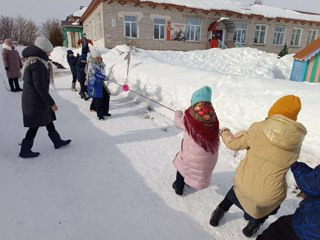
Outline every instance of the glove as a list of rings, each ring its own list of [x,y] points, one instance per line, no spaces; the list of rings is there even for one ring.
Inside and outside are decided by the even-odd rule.
[[[5,70],[8,71],[9,69],[9,67],[5,67]]]
[[[219,136],[221,136],[221,134],[225,131],[230,131],[230,129],[225,127],[219,130]]]

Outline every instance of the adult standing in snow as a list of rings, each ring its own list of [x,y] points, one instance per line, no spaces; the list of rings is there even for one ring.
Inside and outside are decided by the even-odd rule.
[[[29,46],[23,50],[22,54],[25,59],[24,84],[24,90],[22,96],[22,109],[24,126],[29,128],[23,140],[22,139],[21,150],[19,156],[23,158],[30,158],[39,156],[40,153],[31,151],[32,146],[39,127],[46,126],[48,133],[48,135],[54,144],[56,149],[69,144],[72,140],[62,140],[53,123],[56,118],[55,113],[58,109],[53,99],[49,93],[49,87],[50,83],[53,83],[53,77],[52,66],[48,57],[53,49],[51,42],[46,37],[38,37],[33,45]]]
[[[270,109],[267,117],[264,121],[253,123],[247,131],[241,131],[233,135],[227,127],[220,130],[220,136],[227,147],[232,150],[247,150],[245,158],[240,163],[236,171],[234,179],[234,185],[229,191],[224,199],[213,212],[210,221],[211,226],[218,226],[221,219],[233,204],[236,205],[244,211],[244,218],[248,220],[248,224],[242,231],[245,236],[249,237],[255,234],[269,215],[275,214],[286,197],[287,189],[287,185],[285,176],[289,168],[299,157],[302,143],[307,132],[306,128],[300,123],[296,122],[301,106],[299,97],[292,95],[287,95],[277,100]]]
[[[77,75],[77,71],[76,67],[78,62],[79,56],[80,55],[74,56],[73,50],[67,50],[67,61],[70,67],[70,68],[72,75],[72,81],[71,90],[73,91],[77,91],[76,87]]]
[[[211,97],[212,91],[210,87],[204,86],[193,93],[191,101],[191,105],[184,113],[181,111],[176,111],[174,121],[177,128],[184,130],[184,137],[181,144],[181,149],[176,156],[173,163],[177,170],[176,179],[172,186],[176,194],[177,194],[182,196],[185,184],[187,184],[195,189],[200,190],[208,187],[210,183],[212,172],[216,164],[218,156],[219,140],[219,122],[211,102]]]
[[[87,39],[86,34],[87,33],[83,33],[82,35],[82,39],[79,39],[78,42],[79,47],[81,44],[82,48],[82,54],[83,54],[87,55],[88,53],[89,52],[90,52],[89,44],[91,44],[93,47],[93,43],[91,39]]]
[[[299,207],[293,215],[282,216],[268,227],[262,234],[257,237],[257,240],[281,240],[285,239],[296,240],[316,240],[320,239],[320,165],[313,169],[304,163],[300,162],[296,162],[291,167],[295,179],[298,186],[305,195],[304,200],[302,200]]]
[[[11,39],[5,39],[3,44],[2,55],[4,65],[8,79],[10,90],[13,92],[23,91],[22,90],[19,85],[18,79],[19,77],[20,79],[21,75],[20,69],[22,68],[22,63],[18,52],[15,48]]]

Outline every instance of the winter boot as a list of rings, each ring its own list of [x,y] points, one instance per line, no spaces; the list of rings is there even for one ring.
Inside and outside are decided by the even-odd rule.
[[[261,223],[256,222],[252,221],[249,221],[245,228],[242,231],[243,233],[246,237],[250,237],[254,235],[259,229],[261,225]]]
[[[29,140],[25,138],[25,139],[22,140],[20,154],[19,152],[19,157],[26,158],[32,158],[37,157],[41,154],[38,152],[32,152],[31,149],[33,145],[33,140]]]
[[[179,189],[176,185],[176,182],[173,182],[172,188],[174,189],[176,194],[179,195],[183,195],[183,189]]]
[[[8,80],[10,88],[10,91],[15,92],[16,92],[16,90],[14,86],[13,79],[9,78]]]
[[[210,226],[211,225],[215,227],[218,226],[221,219],[222,219],[226,212],[219,206],[213,211],[213,212],[211,216],[210,222]]]
[[[14,79],[15,91],[22,91],[22,90],[19,85],[18,78],[16,78]]]
[[[70,139],[66,140],[62,140],[58,132],[57,131],[53,131],[55,132],[48,133],[48,137],[49,136],[51,140],[54,144],[55,149],[57,149],[63,146],[70,144],[71,140]]]
[[[76,83],[72,83],[71,90],[76,92],[77,91],[76,87]]]

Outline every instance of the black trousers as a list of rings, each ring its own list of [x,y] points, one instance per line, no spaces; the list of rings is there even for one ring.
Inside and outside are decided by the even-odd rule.
[[[288,216],[283,216],[276,220],[276,221],[269,225],[269,227],[260,234],[256,239],[257,240],[299,240],[299,239],[294,231],[292,227],[292,215],[286,215]]]
[[[109,113],[109,108],[110,96],[108,92],[106,90],[104,86],[103,88],[103,97],[101,98],[94,98],[92,102],[93,105],[94,103],[94,109],[91,105],[90,108],[90,110],[96,110],[98,119],[101,119]]]
[[[234,187],[232,186],[231,188],[224,199],[219,205],[223,210],[227,212],[233,204],[234,204],[241,209],[244,213],[244,219],[252,222],[259,223],[264,223],[267,218],[271,215],[275,215],[280,207],[280,206],[278,207],[265,217],[257,219],[251,216],[246,212],[245,211],[241,205],[234,191]]]
[[[179,172],[178,170],[176,174],[176,179],[175,184],[176,188],[181,189],[179,190],[183,190],[185,185],[184,178]]]
[[[36,135],[39,128],[40,127],[31,127],[33,128],[29,128],[26,134],[25,138],[29,140],[34,140]],[[54,125],[52,121],[51,123],[46,126],[46,128],[49,134],[50,133],[55,132],[56,130]]]
[[[18,83],[18,78],[8,78],[9,86],[10,86],[10,90],[12,91],[20,89],[19,82]]]

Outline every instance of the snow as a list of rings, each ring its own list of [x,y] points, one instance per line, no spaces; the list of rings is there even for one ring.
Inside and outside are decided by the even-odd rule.
[[[82,16],[87,9],[87,7],[84,7],[82,8],[74,13],[73,12],[73,16],[78,17],[82,17]]]
[[[186,187],[184,197],[177,196],[170,186],[176,177],[172,161],[179,150],[183,133],[173,126],[173,109],[185,110],[189,105],[192,92],[205,84],[213,89],[212,101],[220,121],[221,127],[229,127],[233,132],[249,128],[252,122],[264,120],[272,103],[283,95],[292,94],[299,96],[302,102],[302,109],[297,119],[309,129],[302,148],[300,161],[304,161],[313,167],[319,163],[320,126],[319,99],[320,84],[301,83],[288,80],[293,60],[291,54],[279,59],[274,55],[248,48],[222,50],[218,49],[185,52],[137,50],[131,50],[129,73],[126,77],[127,65],[125,57],[130,48],[122,45],[112,49],[99,49],[107,66],[111,96],[111,117],[104,121],[97,120],[96,114],[89,111],[90,101],[82,101],[77,93],[70,91],[71,75],[68,69],[55,71],[56,90],[51,87],[50,91],[58,106],[56,127],[63,139],[72,138],[71,146],[56,150],[47,135],[45,128],[40,128],[32,150],[42,153],[35,159],[18,159],[19,145],[26,132],[22,122],[21,93],[13,93],[6,90],[7,81],[1,59],[0,68],[1,83],[0,92],[1,127],[0,148],[1,167],[0,172],[0,225],[1,239],[20,240],[115,239],[151,239],[155,240],[172,239],[209,239],[238,240],[246,238],[240,233],[246,222],[240,209],[232,207],[218,228],[210,227],[209,221],[211,213],[232,185],[234,171],[246,152],[244,150],[236,154],[221,144],[217,166],[214,170],[209,188],[199,191]],[[279,216],[293,213],[301,199],[293,193],[294,183],[290,171],[288,177],[289,188],[288,197],[282,205],[277,215],[270,217],[259,232],[264,229]],[[67,67],[65,47],[56,47],[50,58]],[[124,92],[120,88],[126,82],[132,91]],[[165,106],[159,105],[139,95],[145,96]]]
[[[244,14],[253,15],[261,15],[266,17],[273,18],[279,17],[292,19],[314,21],[320,21],[320,16],[318,15],[306,14],[291,10],[274,7],[264,5],[256,4],[252,4],[248,5],[247,3],[230,1],[226,0],[209,0],[211,1],[205,0],[153,0],[151,2],[171,4],[179,5],[194,8],[209,10],[225,10],[232,11]],[[141,0],[144,1],[150,2],[149,0]]]

